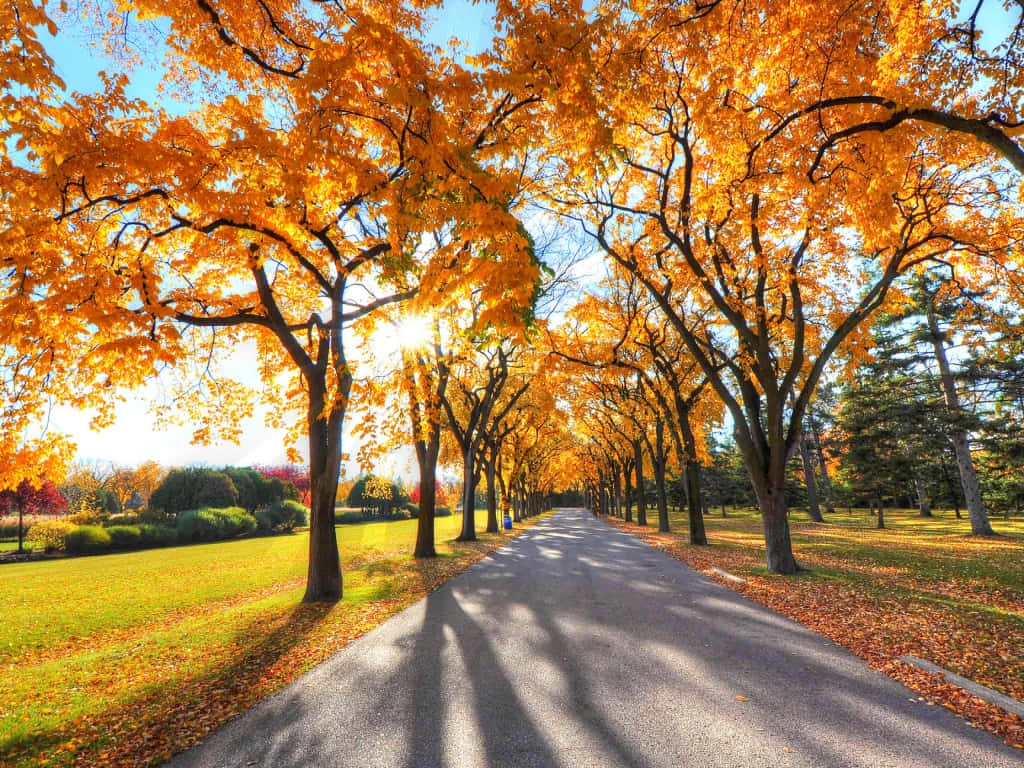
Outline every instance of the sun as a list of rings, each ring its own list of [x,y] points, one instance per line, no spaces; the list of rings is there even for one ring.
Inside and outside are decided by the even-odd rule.
[[[433,333],[433,320],[429,317],[419,314],[405,317],[397,324],[397,342],[399,347],[405,349],[416,349],[425,347],[431,344]]]

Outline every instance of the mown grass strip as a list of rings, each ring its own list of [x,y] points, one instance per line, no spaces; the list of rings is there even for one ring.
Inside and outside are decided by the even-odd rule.
[[[408,555],[415,535],[414,521],[340,527],[339,532],[346,560],[344,601],[332,606],[301,604],[302,580],[294,578],[294,566],[305,567],[304,535],[136,553],[164,559],[160,568],[120,555],[28,564],[40,568],[35,577],[46,578],[45,566],[62,565],[61,573],[87,583],[101,573],[110,581],[89,602],[102,617],[117,616],[106,624],[66,596],[82,594],[83,583],[69,583],[64,602],[50,596],[44,610],[66,609],[78,618],[45,631],[35,629],[34,643],[7,657],[2,670],[5,682],[0,694],[0,764],[21,767],[40,765],[139,766],[157,763],[197,742],[201,737],[435,588],[510,538],[506,535],[482,535],[477,543],[454,543],[461,519],[439,518],[440,558],[420,562]],[[118,615],[98,603],[111,597],[132,598]],[[46,619],[22,608],[18,615],[23,625],[35,628]],[[240,556],[254,548],[269,555],[265,568]],[[35,584],[10,580],[6,588],[35,594]],[[223,565],[228,562],[247,571],[230,590],[233,573]],[[189,578],[193,588],[174,592],[173,583]],[[81,636],[68,634],[68,626],[89,628]],[[3,637],[15,637],[18,629],[6,623]],[[138,582],[140,572],[150,573],[155,583]],[[289,550],[298,563],[287,565]]]

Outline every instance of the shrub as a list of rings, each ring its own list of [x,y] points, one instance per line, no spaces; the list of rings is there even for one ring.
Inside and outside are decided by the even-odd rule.
[[[257,520],[242,508],[236,507],[227,508],[205,508],[197,510],[187,510],[178,515],[177,526],[178,540],[184,543],[219,541],[252,533],[257,527]]]
[[[414,519],[418,518],[419,514],[419,506],[412,502],[408,502],[404,504],[404,510],[408,513],[408,517]]]
[[[118,514],[116,515],[111,515],[110,517],[103,521],[103,525],[109,528],[113,526],[135,526],[140,522],[138,514]]]
[[[400,486],[396,483],[374,475],[367,475],[358,479],[354,484],[348,495],[347,505],[372,510],[374,514],[381,517],[390,517],[408,498]]]
[[[227,475],[235,486],[238,492],[237,504],[253,513],[257,510],[268,507],[273,504],[288,499],[297,500],[300,496],[293,483],[285,483],[279,478],[270,478],[255,469],[247,468],[228,468],[222,470],[223,474]]]
[[[148,507],[137,512],[136,517],[139,524],[152,524],[167,527],[174,527],[176,517],[174,513],[168,513],[164,509],[156,507]]]
[[[344,524],[359,523],[364,521],[365,519],[361,512],[351,512],[336,513],[335,518],[336,523]]]
[[[170,514],[210,507],[227,508],[237,503],[240,494],[229,476],[223,472],[202,468],[173,469],[150,496],[150,507],[158,508]]]
[[[138,526],[117,525],[106,528],[111,541],[111,548],[116,549],[133,549],[141,546],[141,532]]]
[[[435,508],[435,517],[446,517],[452,515],[452,510],[447,506],[439,506]]]
[[[99,525],[103,518],[103,514],[101,510],[94,508],[86,508],[81,511],[67,518],[75,524],[80,526],[95,525]]]
[[[168,526],[149,523],[143,523],[137,526],[140,534],[140,545],[145,548],[170,546],[176,544],[178,539],[178,535],[176,530]]]
[[[94,525],[83,525],[75,528],[67,533],[65,537],[65,547],[68,552],[74,554],[94,553],[109,550],[111,543],[111,538],[109,534],[104,528]]]
[[[34,524],[28,531],[25,538],[33,548],[41,547],[47,552],[51,552],[64,549],[66,535],[76,528],[75,524],[65,518],[56,520],[43,520]]]
[[[294,500],[286,500],[276,502],[265,508],[256,511],[255,516],[261,530],[268,532],[278,532],[291,531],[294,527],[308,525],[309,519],[309,512],[307,508]]]

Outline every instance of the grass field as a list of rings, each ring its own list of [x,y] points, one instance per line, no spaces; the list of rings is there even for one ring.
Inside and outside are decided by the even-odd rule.
[[[712,515],[705,519],[711,547],[687,546],[685,514],[671,514],[672,535],[617,523],[704,572],[715,566],[748,580],[746,585],[721,582],[818,631],[866,659],[870,664],[911,685],[926,698],[951,708],[1016,745],[1024,744],[1024,723],[894,659],[904,654],[922,658],[1024,701],[1024,520],[992,519],[998,536],[990,538],[970,537],[969,522],[939,511],[934,518],[922,518],[912,511],[886,511],[886,530],[875,529],[875,518],[862,512],[829,514],[827,524],[812,524],[797,512],[790,518],[796,559],[806,571],[791,577],[771,575],[766,571],[760,515],[751,510],[731,510],[727,519]]]
[[[478,543],[456,544],[461,515],[436,520],[439,559],[419,562],[410,556],[415,536],[416,520],[338,526],[346,598],[336,606],[302,605],[308,541],[306,533],[100,556],[2,565],[0,569],[0,592],[4,597],[3,619],[0,623],[0,764],[8,766],[63,765],[145,765],[169,757],[422,596],[508,538],[502,535],[482,535]]]

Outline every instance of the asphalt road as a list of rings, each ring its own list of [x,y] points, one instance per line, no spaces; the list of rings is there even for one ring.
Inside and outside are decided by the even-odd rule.
[[[827,640],[709,580],[666,555],[578,510],[564,509],[217,732],[169,766],[240,767],[334,766],[408,768],[415,766],[562,766],[771,767],[806,766],[1022,768],[1024,755],[942,709],[919,702],[911,692]]]

